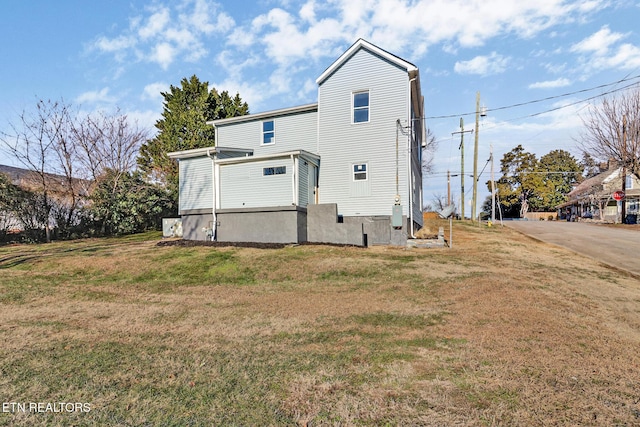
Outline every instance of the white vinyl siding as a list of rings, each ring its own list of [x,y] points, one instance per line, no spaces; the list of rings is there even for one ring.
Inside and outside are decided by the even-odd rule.
[[[260,161],[255,161],[243,163],[220,165],[220,182],[221,186],[220,203],[220,209],[269,207],[282,206],[290,206],[293,202],[293,189],[292,178],[293,164],[290,158],[282,158]],[[276,168],[286,166],[286,174],[264,175],[264,168]]]
[[[317,111],[308,112],[275,117],[271,119],[257,119],[252,121],[220,125],[217,129],[217,140],[222,146],[254,150],[254,156],[258,156],[298,150],[304,150],[315,153],[317,149]],[[263,125],[264,121],[273,121],[276,143],[270,144],[263,144]]]
[[[212,209],[213,192],[212,189],[212,160],[208,157],[195,157],[180,160],[179,165],[179,175],[180,179],[179,186],[179,210],[183,211],[197,209]]]
[[[345,216],[364,215],[391,215],[396,193],[396,122],[398,118],[405,126],[409,113],[409,81],[407,71],[362,48],[322,83],[319,89],[319,153],[322,158],[319,186],[319,203],[337,203],[340,214]],[[398,165],[399,190],[404,215],[408,215],[409,187],[407,156],[408,145],[406,136],[399,132]],[[352,96],[363,88],[369,88],[369,106],[375,106],[375,112],[366,126],[352,124]],[[368,173],[367,186],[354,186],[354,182],[352,165],[364,163],[366,159]]]

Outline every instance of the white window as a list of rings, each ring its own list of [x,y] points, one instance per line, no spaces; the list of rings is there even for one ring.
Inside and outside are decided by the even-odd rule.
[[[267,167],[263,168],[263,176],[267,176],[276,175],[286,174],[286,166],[281,166],[277,167]]]
[[[629,175],[627,175],[625,185],[627,190],[632,189],[633,189],[633,176]]]
[[[275,143],[275,129],[274,120],[268,121],[262,121],[262,145],[267,145]]]
[[[369,108],[370,104],[369,99],[369,91],[364,91],[354,92],[352,101],[353,105],[353,114],[352,118],[354,123],[364,123],[369,122]]]
[[[368,166],[365,162],[364,164],[354,164],[353,167],[353,181],[366,181],[368,178]]]

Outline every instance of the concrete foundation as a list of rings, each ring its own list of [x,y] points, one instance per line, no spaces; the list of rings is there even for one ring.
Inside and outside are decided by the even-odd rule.
[[[302,243],[306,242],[319,243],[346,244],[360,246],[383,245],[406,246],[408,237],[407,216],[403,216],[403,228],[397,229],[391,227],[391,216],[367,216],[339,217],[337,204],[321,204],[319,205],[309,205],[305,208],[293,206],[262,208],[224,209],[216,212],[217,222],[216,233],[218,241],[225,242],[295,243]],[[182,213],[183,238],[189,240],[210,240],[213,214],[204,212],[192,211]]]
[[[320,204],[316,205],[309,205],[307,208],[307,226],[308,224],[307,238],[309,242],[318,243],[325,243],[346,244],[363,246],[367,243],[362,223],[358,222],[339,222],[336,204]]]
[[[284,207],[262,208],[232,209],[218,210],[217,215],[217,240],[223,242],[249,242],[272,243],[301,243],[307,241],[307,209],[294,206],[282,206]]]
[[[181,215],[183,238],[186,240],[211,240],[211,236],[210,232],[213,222],[213,217],[212,213],[190,213]]]
[[[381,245],[388,245],[405,246],[407,242],[407,229],[406,225],[400,229],[394,229],[391,225],[391,216],[356,216],[339,218],[337,204],[308,205],[308,242],[351,244],[360,246]],[[403,216],[403,224],[407,224],[406,216]]]

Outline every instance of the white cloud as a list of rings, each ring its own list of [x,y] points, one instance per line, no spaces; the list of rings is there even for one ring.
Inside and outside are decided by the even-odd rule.
[[[116,52],[131,48],[131,47],[135,46],[136,42],[134,38],[127,36],[120,36],[113,39],[109,39],[105,37],[101,37],[96,40],[94,44],[94,47],[99,50],[106,52]]]
[[[461,74],[476,74],[481,75],[498,74],[504,72],[509,62],[509,59],[493,51],[489,56],[480,55],[468,61],[459,61],[455,63],[454,70],[455,72]]]
[[[573,52],[588,53],[593,53],[600,56],[605,55],[608,53],[612,45],[626,36],[620,33],[612,33],[608,26],[604,26],[602,29],[572,46],[571,49]]]
[[[100,103],[112,103],[116,101],[115,97],[109,95],[109,88],[106,87],[98,91],[91,91],[85,92],[81,94],[75,99],[75,103],[80,104],[89,103],[93,104]]]
[[[315,10],[316,4],[315,0],[308,0],[301,8],[299,14],[302,20],[312,23],[316,22],[316,17]]]
[[[152,137],[157,131],[154,125],[155,125],[156,121],[160,119],[161,115],[158,111],[148,110],[141,111],[139,110],[134,110],[128,111],[126,113],[128,119],[137,124],[140,129],[146,129],[150,132],[149,137]]]
[[[167,92],[170,85],[162,82],[157,82],[146,85],[144,88],[141,98],[147,100],[159,101],[164,100],[160,92]]]
[[[169,43],[164,42],[156,45],[153,50],[149,57],[150,60],[159,64],[163,69],[167,69],[169,65],[173,62],[176,54],[176,49]]]
[[[159,5],[145,9],[149,16],[138,16],[131,19],[129,23],[129,28],[121,34],[111,38],[104,36],[98,38],[90,45],[90,50],[114,54],[116,60],[123,63],[127,62],[131,56],[137,61],[155,62],[165,70],[179,58],[189,61],[198,61],[207,55],[208,51],[204,46],[211,42],[207,39],[215,33],[223,35],[233,30],[235,22],[229,15],[219,10],[221,6],[210,0],[184,0],[183,2],[169,3],[165,6]]]
[[[163,8],[157,12],[153,13],[149,18],[146,25],[138,29],[138,34],[143,40],[158,36],[165,28],[169,22],[170,18],[170,13],[168,9]]]
[[[581,55],[578,60],[586,73],[609,69],[615,69],[628,70],[640,67],[640,47],[629,43],[618,44],[629,35],[610,31],[609,26],[603,26],[600,30],[572,46],[571,52]]]
[[[230,78],[223,81],[215,83],[211,83],[209,87],[215,87],[219,92],[226,90],[232,97],[238,92],[241,96],[243,101],[248,103],[252,113],[259,112],[263,103],[263,101],[269,97],[268,84],[264,83],[251,83],[247,81],[233,78]]]
[[[455,54],[459,49],[483,46],[492,38],[503,36],[530,38],[560,23],[572,22],[607,6],[606,0],[591,0],[588,5],[579,0],[523,0],[516,2],[509,0],[477,1],[447,0],[377,0],[335,0],[327,2],[308,0],[304,2],[279,2],[280,6],[255,17],[249,24],[237,26],[227,38],[227,45],[236,47],[244,54],[249,52],[270,58],[278,68],[289,68],[297,64],[302,67],[308,66],[311,61],[323,61],[328,58],[333,59],[357,38],[362,37],[392,52],[418,60],[435,44]],[[470,61],[458,61],[456,72],[489,74],[503,72],[510,59],[494,53],[487,57],[480,56]]]
[[[559,78],[559,79],[548,81],[536,82],[529,85],[529,89],[542,89],[557,88],[569,86],[571,83],[571,81],[565,78]]]

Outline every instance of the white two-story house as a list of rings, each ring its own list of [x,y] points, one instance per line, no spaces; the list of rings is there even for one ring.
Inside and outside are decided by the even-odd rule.
[[[422,184],[421,159],[424,134],[424,114],[419,72],[416,66],[360,38],[318,77],[318,103],[209,122],[216,130],[216,146],[168,154],[179,161],[180,184],[179,209],[185,239],[215,239],[221,241],[271,242],[286,243],[306,241],[363,245],[378,244],[404,244],[422,224]]]

